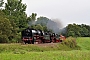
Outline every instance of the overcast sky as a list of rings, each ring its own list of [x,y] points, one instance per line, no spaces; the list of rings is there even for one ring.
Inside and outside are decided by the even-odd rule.
[[[47,17],[51,19],[59,19],[63,24],[65,26],[70,23],[85,24],[86,24],[90,25],[90,0],[22,0],[24,4],[25,2],[27,6],[26,13],[29,15],[31,15],[31,13],[37,13],[38,16],[43,16]]]

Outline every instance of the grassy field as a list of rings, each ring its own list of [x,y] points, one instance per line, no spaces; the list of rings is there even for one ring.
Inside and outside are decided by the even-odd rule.
[[[82,50],[90,50],[90,37],[80,37],[78,38],[77,39],[77,44],[80,46]]]
[[[47,47],[43,47],[35,45],[30,45],[26,44],[28,45],[14,44],[0,44],[0,60],[90,60],[90,44],[89,46],[90,42],[90,38],[88,37],[78,37],[80,38],[76,38],[77,42],[77,44],[82,48],[79,50],[73,50],[71,49],[66,46],[62,46],[61,44],[57,45],[59,44],[55,44],[55,46],[52,45]],[[67,48],[68,51],[66,51]]]
[[[20,54],[8,53],[1,53],[0,56],[0,60],[90,60],[90,51],[79,51],[75,50],[77,51],[53,51],[39,52],[28,52],[24,54]]]

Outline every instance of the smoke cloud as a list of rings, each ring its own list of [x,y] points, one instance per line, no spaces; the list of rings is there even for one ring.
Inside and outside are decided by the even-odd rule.
[[[37,24],[36,23],[36,21],[30,21],[28,22],[29,26]]]
[[[53,20],[49,20],[47,24],[47,28],[53,30],[54,33],[60,33],[61,30],[63,26],[60,20],[58,19],[51,19]]]
[[[29,26],[32,25],[38,25],[36,24],[46,25],[48,29],[48,30],[52,30],[53,32],[58,34],[59,33],[63,30],[60,30],[64,27],[63,26],[62,22],[58,19],[50,19],[43,17],[45,18],[43,18],[40,20],[31,21],[29,22]]]

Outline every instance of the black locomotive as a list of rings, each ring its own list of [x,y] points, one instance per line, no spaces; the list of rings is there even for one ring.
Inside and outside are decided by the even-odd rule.
[[[22,41],[26,44],[26,43],[30,44],[39,43],[37,44],[44,43],[49,43],[54,42],[52,43],[59,42],[60,42],[59,37],[60,36],[54,33],[49,32],[45,32],[41,30],[38,30],[30,28],[28,28],[24,29],[21,33],[22,37],[21,36]]]

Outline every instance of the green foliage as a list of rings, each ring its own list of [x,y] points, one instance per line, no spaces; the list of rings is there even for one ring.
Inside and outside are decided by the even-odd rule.
[[[12,28],[12,27],[9,20],[6,18],[4,18],[0,17],[0,31],[2,35],[7,35],[9,37],[12,31],[11,32]]]
[[[9,41],[8,37],[5,35],[0,35],[0,43],[8,43]]]
[[[80,30],[80,32],[83,38],[84,37],[90,36],[89,32],[90,34],[89,28],[90,30],[90,26],[83,24],[79,27],[83,28]]]
[[[81,37],[89,37],[90,36],[90,32],[89,29],[90,31],[90,26],[84,24],[78,25],[77,23],[77,26],[74,22],[74,24],[70,24],[66,27],[67,31],[66,34],[67,32],[66,36]]]
[[[17,33],[17,34],[15,39],[17,43],[21,43],[22,39],[21,41],[21,32]]]
[[[21,32],[20,32],[16,34],[13,39],[9,40],[10,43],[21,43],[22,42],[21,37]]]
[[[42,26],[46,26],[48,22],[49,20],[51,20],[46,17],[38,17],[37,20],[36,24],[40,24]]]
[[[4,1],[2,0],[0,0],[0,6],[1,8],[4,3]]]
[[[17,27],[21,28],[25,28],[27,25],[27,16],[25,12],[26,10],[26,4],[24,4],[23,5],[22,0],[7,0],[7,3],[5,3],[5,10],[3,10],[10,20],[13,20],[14,22],[17,26]],[[14,17],[14,19],[10,19],[13,18]]]
[[[27,18],[28,23],[30,21],[35,21],[36,19],[37,14],[36,13],[32,13],[32,15]]]
[[[36,24],[40,24],[43,28],[43,29],[46,33],[48,31],[47,24],[50,19],[46,17],[40,16],[42,17],[38,17],[36,23]]]
[[[39,24],[35,26],[35,29],[38,29],[43,30],[43,27]]]
[[[49,20],[51,21],[49,18],[41,16],[42,17],[38,17],[36,23],[36,24],[40,24],[43,28],[43,29],[45,32],[50,31],[52,32],[54,30],[47,28],[47,24]]]
[[[69,37],[65,40],[63,40],[62,44],[64,44],[70,48],[74,49],[77,48],[78,49],[79,48],[76,42],[76,39],[72,37]]]
[[[68,34],[68,36],[70,36],[74,37],[75,35],[74,31],[69,31]]]
[[[32,13],[32,15],[31,16],[27,18],[27,20],[29,23],[29,25],[31,28],[44,30],[45,32],[48,31],[47,27],[47,23],[49,19],[46,17],[38,17],[36,22],[35,20],[36,20],[37,13],[36,15],[36,13]]]
[[[0,10],[0,36],[1,40],[0,38],[0,43],[4,43],[8,42],[9,39],[8,39],[12,34],[11,35],[12,31],[12,28],[14,27],[12,27],[10,22],[9,19],[7,19],[4,13]]]
[[[27,23],[27,16],[25,12],[26,11],[26,7],[27,7],[26,4],[24,4],[22,3],[22,0],[7,0],[7,3],[5,3],[5,9],[2,10],[4,13],[1,12],[0,13],[2,13],[2,14],[0,14],[0,16],[1,18],[0,19],[2,19],[2,23],[4,23],[4,19],[5,19],[5,21],[8,21],[5,23],[5,25],[2,24],[2,27],[0,31],[1,33],[2,31],[7,31],[7,33],[6,32],[4,32],[4,35],[6,35],[8,38],[9,39],[9,42],[17,42],[17,41],[20,41],[20,35],[18,33],[22,31],[22,29],[26,28],[28,26],[28,23]],[[3,14],[6,16],[3,16]],[[3,17],[5,18],[3,19]],[[4,26],[4,28],[3,27]],[[10,27],[10,26],[12,26]],[[6,28],[6,27],[8,27]],[[1,30],[3,30],[1,31]],[[1,1],[0,1],[1,2]],[[5,13],[5,14],[4,13]],[[2,17],[1,16],[2,16]],[[0,23],[1,23],[1,22]],[[8,34],[8,35],[7,35]],[[17,40],[16,39],[17,39]],[[16,41],[15,41],[16,40]]]
[[[45,26],[43,26],[44,33],[45,32],[49,31],[47,30],[49,29]]]

